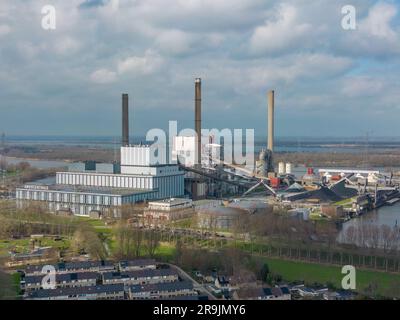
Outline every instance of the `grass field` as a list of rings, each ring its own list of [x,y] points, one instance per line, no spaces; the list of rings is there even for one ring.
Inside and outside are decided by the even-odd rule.
[[[333,266],[328,266],[310,263],[297,262],[268,258],[260,258],[267,263],[272,273],[281,275],[284,280],[289,282],[301,280],[308,284],[318,283],[326,285],[327,283],[331,283],[337,288],[341,288],[341,281],[344,275],[340,273],[342,268]],[[400,274],[392,274],[381,272],[377,272],[362,270],[356,270],[356,282],[357,286],[356,291],[363,293],[370,284],[376,285],[376,290],[381,296],[400,297]]]
[[[25,238],[23,239],[0,239],[0,256],[7,256],[10,250],[14,250],[19,253],[26,253],[30,251],[30,238]],[[60,250],[69,248],[70,244],[70,240],[66,239],[60,240],[61,241],[56,241],[50,238],[44,238],[40,239],[40,246],[46,247],[50,246]]]

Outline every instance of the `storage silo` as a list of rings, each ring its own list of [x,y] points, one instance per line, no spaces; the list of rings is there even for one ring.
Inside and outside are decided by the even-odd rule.
[[[282,175],[285,174],[286,170],[285,172],[285,163],[283,162],[279,162],[278,167],[278,174]]]

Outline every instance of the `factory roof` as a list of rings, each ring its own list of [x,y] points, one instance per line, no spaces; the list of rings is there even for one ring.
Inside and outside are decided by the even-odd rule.
[[[128,195],[139,194],[143,193],[156,192],[156,190],[143,189],[127,188],[117,188],[109,187],[91,186],[75,185],[53,184],[46,185],[44,184],[36,184],[32,183],[30,184],[26,184],[25,189],[34,189],[29,186],[39,186],[38,190],[42,190],[57,191],[75,193],[101,194],[106,195],[121,195],[123,196]]]

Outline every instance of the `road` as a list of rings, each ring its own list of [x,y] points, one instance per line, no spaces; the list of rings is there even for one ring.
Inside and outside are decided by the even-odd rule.
[[[205,286],[199,283],[187,273],[184,270],[177,266],[172,264],[166,263],[168,265],[182,275],[183,275],[183,277],[192,282],[193,282],[194,286],[194,289],[199,291],[203,294],[205,294],[208,296],[209,300],[217,300],[215,296],[207,289],[206,290]]]

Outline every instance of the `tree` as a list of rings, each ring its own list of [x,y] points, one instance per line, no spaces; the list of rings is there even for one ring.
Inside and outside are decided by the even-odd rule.
[[[156,249],[159,247],[160,237],[160,233],[159,233],[156,231],[151,229],[146,232],[146,248],[147,252],[150,257],[154,257]]]
[[[270,275],[270,271],[269,267],[267,263],[264,263],[259,272],[259,279],[262,281],[267,281],[268,277],[269,273]]]
[[[145,242],[144,235],[144,229],[138,228],[124,224],[121,220],[116,226],[115,231],[115,237],[117,246],[116,257],[120,259],[130,259],[136,257],[136,258],[141,256],[143,251]],[[155,250],[154,243],[153,244],[152,250]]]
[[[16,291],[14,287],[11,275],[6,273],[2,270],[0,268],[0,300],[2,300],[15,299],[16,295]]]
[[[102,260],[106,258],[107,254],[104,246],[102,242],[95,231],[87,224],[82,224],[84,225],[79,226],[75,232],[71,243],[71,247],[74,252],[78,254],[87,253],[94,259]]]

